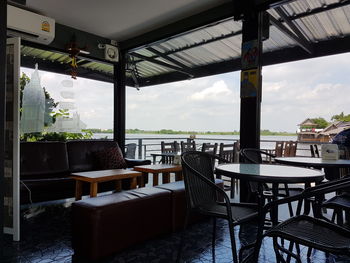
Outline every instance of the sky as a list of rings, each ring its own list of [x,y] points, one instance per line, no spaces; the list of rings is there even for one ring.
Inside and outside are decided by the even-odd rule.
[[[239,130],[240,114],[240,99],[239,72],[224,74],[155,86],[145,87],[138,90],[127,86],[127,117],[126,128],[131,129],[155,130],[166,129],[189,131],[228,131]],[[324,117],[328,122],[333,115],[341,113],[350,114],[350,53],[338,55],[287,63],[264,67],[263,72],[261,128],[276,131],[296,132],[299,124],[307,118]],[[74,92],[75,98],[71,100],[84,123],[90,128],[108,129],[113,127],[113,87],[111,83],[99,82],[78,77],[77,81],[73,80],[68,76],[40,71],[41,85],[45,87],[56,101],[66,101],[60,95],[62,91],[69,91]],[[21,71],[30,76],[33,70],[21,67]]]

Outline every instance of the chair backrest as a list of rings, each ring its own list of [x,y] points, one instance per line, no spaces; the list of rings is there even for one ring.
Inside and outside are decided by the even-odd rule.
[[[314,148],[312,144],[308,145],[310,146],[310,153],[311,157],[315,157],[315,153]]]
[[[214,181],[214,169],[213,164],[215,161],[215,156],[207,153],[195,151],[193,152],[186,152],[181,155],[182,160],[182,164],[185,186],[186,195],[188,207],[192,209],[204,209],[212,204],[216,203],[217,198]],[[204,181],[210,181],[212,185]]]
[[[241,150],[241,155],[243,159],[243,162],[246,163],[260,164],[263,163],[262,153],[263,154],[265,154],[266,153],[258,149],[248,148],[246,148]]]
[[[318,148],[318,147],[315,143],[314,147],[315,153],[315,157],[319,158],[320,156]]]
[[[310,149],[311,157],[315,157],[319,158],[320,157],[318,147],[315,143],[315,145],[310,144]]]
[[[125,145],[126,150],[125,153],[125,158],[135,159],[136,147],[137,146],[136,143],[130,143]]]
[[[273,155],[261,150],[252,148],[245,148],[240,151],[242,158],[244,163],[247,163],[260,164],[264,162],[262,161],[268,159],[269,162],[271,162],[271,158],[275,156]],[[249,182],[250,187],[250,191],[253,193],[257,193],[259,189],[258,188],[258,183],[254,182]]]
[[[219,152],[219,156],[224,159],[228,162],[230,163],[234,163],[235,161],[235,147],[236,147],[235,143],[231,144],[228,144],[220,143]],[[219,163],[221,163],[220,160]]]
[[[289,141],[287,142],[285,142],[285,144],[283,154],[284,157],[289,157],[290,155],[290,149],[291,145]]]
[[[286,157],[295,157],[296,155],[297,146],[297,142],[293,141],[287,141],[289,142],[285,142],[285,144],[283,156]]]
[[[194,151],[196,150],[196,146],[195,141],[187,142],[183,142],[182,140],[180,144],[181,146],[181,152]]]
[[[311,143],[310,145],[310,149],[311,157],[315,157],[320,158],[320,152],[318,150],[317,144],[312,145]]]
[[[290,150],[289,154],[290,152],[290,157],[294,157],[296,156],[297,146],[297,142],[295,141],[291,141],[290,144]]]
[[[217,151],[218,145],[217,143],[213,144],[209,143],[203,143],[202,148],[202,150],[200,151],[205,152],[209,154],[216,155]]]
[[[161,153],[174,153],[179,152],[179,147],[177,141],[167,143],[163,141],[161,141]]]
[[[283,141],[276,141],[275,150],[275,156],[278,157],[282,157],[283,153],[283,149],[284,143]]]

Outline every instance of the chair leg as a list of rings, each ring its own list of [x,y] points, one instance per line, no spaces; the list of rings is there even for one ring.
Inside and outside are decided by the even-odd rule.
[[[254,249],[253,256],[253,262],[258,262],[260,249],[262,244],[263,238],[263,223],[260,228],[259,226],[258,228],[257,235]]]
[[[235,195],[235,179],[233,178],[231,178],[231,184],[230,197],[233,199]]]
[[[335,223],[336,217],[336,213],[334,210],[332,216],[331,220],[334,224]]]
[[[234,263],[238,263],[237,251],[236,246],[234,231],[234,226],[231,220],[228,220],[229,226],[230,237],[231,241],[231,245],[233,260]]]
[[[307,256],[307,258],[310,258],[312,253],[312,248],[310,247],[308,247]]]
[[[281,262],[280,261],[284,262],[288,262],[289,263],[292,257],[297,261],[295,262],[302,263],[299,255],[294,254],[293,252],[288,249],[286,249],[278,244],[277,239],[275,236],[273,239],[274,249],[276,254],[277,260],[277,262]],[[287,254],[287,261],[284,258],[279,251],[281,251]]]
[[[187,211],[186,213],[184,225],[183,231],[182,231],[180,239],[178,251],[176,259],[176,263],[179,263],[181,259],[182,250],[184,241],[184,237],[188,224],[190,213],[190,211]]]
[[[216,217],[213,217],[213,226],[212,241],[212,254],[213,262],[215,262],[215,254],[216,238]]]
[[[343,212],[339,209],[340,210],[336,209],[335,209],[334,213],[335,211],[337,219],[337,223],[338,225],[342,225],[344,224],[343,217]]]

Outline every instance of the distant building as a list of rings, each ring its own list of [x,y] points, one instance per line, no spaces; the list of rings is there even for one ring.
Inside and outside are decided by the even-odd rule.
[[[339,133],[344,130],[350,129],[350,122],[337,121],[332,123],[320,132],[318,133],[318,137],[320,140],[321,141],[326,141],[326,142],[330,141],[333,137]]]
[[[317,129],[316,127],[318,126],[312,119],[308,118],[307,119],[302,122],[303,123],[298,124],[299,128],[297,132],[298,137],[297,140],[300,141],[314,141],[318,142],[319,140],[317,137],[318,132],[322,131],[324,129]]]
[[[337,121],[330,124],[330,125],[323,129],[317,129],[317,124],[312,121],[312,119],[308,118],[298,125],[300,127],[297,132],[298,136],[298,141],[313,142],[330,142],[332,138],[340,132],[344,130],[350,129],[350,122]]]

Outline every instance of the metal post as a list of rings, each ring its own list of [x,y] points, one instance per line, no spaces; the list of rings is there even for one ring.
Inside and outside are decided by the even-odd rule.
[[[119,62],[114,65],[114,140],[118,142],[121,150],[125,153],[125,133],[126,105],[126,78],[125,65],[126,67],[125,52],[123,51],[119,51]]]
[[[5,114],[6,106],[6,69],[6,41],[7,35],[6,31],[7,21],[7,1],[0,1],[0,258],[3,258],[4,238],[3,228],[4,224],[4,170],[5,148],[5,120],[6,112]]]
[[[138,139],[138,159],[142,159],[142,139]]]
[[[261,70],[262,66],[262,46],[264,18],[266,18],[265,13],[256,11],[251,7],[253,6],[247,7],[244,13],[244,18],[242,30],[242,52],[241,91],[241,107],[240,130],[240,143],[241,149],[248,148],[255,148],[260,149],[260,132],[261,110],[262,84]],[[241,182],[240,197],[242,201],[247,201],[248,194],[248,184]]]

